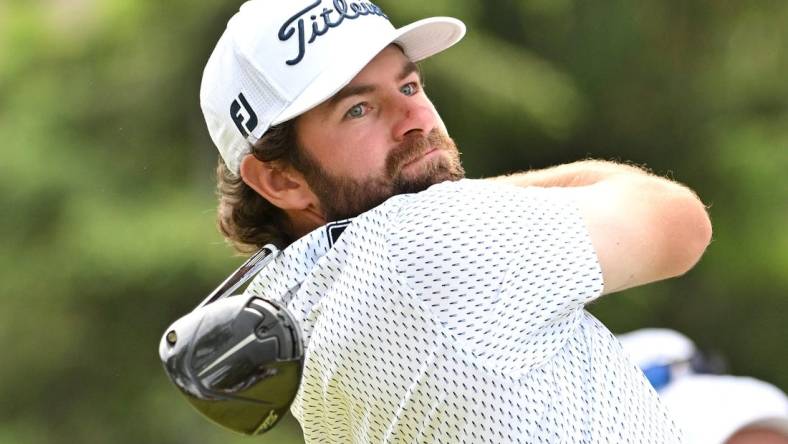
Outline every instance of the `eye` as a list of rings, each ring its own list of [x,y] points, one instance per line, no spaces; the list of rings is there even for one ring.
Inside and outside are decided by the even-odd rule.
[[[367,107],[365,103],[360,103],[353,106],[347,111],[345,116],[352,119],[361,117],[365,115],[367,110]]]
[[[418,86],[415,82],[411,82],[401,87],[400,90],[403,94],[407,96],[411,96],[417,93],[418,91]]]

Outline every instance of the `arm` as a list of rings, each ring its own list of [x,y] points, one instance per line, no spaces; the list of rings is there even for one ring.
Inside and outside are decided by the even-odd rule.
[[[684,274],[699,260],[711,238],[711,225],[704,206],[694,192],[680,184],[650,174],[636,167],[610,162],[587,160],[546,169],[525,172],[491,179],[521,186],[568,187],[585,220],[602,269],[605,294]]]

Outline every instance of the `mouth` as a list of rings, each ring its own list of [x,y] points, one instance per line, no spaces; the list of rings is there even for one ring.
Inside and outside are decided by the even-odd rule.
[[[430,157],[439,151],[439,149],[433,147],[420,154],[409,161],[402,166],[403,169],[408,167],[419,162],[419,161]]]

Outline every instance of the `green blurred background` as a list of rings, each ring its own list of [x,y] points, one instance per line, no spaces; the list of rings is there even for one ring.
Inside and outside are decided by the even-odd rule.
[[[298,426],[291,420],[270,435],[250,439],[220,429],[198,415],[167,381],[156,354],[159,336],[170,322],[191,308],[240,263],[214,229],[213,172],[216,156],[198,109],[198,91],[202,68],[238,1],[66,0],[0,0],[0,200],[2,309],[0,315],[0,443],[300,443]],[[685,277],[612,296],[590,308],[616,333],[646,326],[669,326],[685,332],[702,347],[724,353],[732,373],[753,375],[788,390],[788,178],[788,1],[617,0],[613,1],[535,0],[487,1],[467,0],[379,1],[396,24],[431,15],[454,15],[469,24],[469,34],[457,47],[423,64],[427,88],[462,151],[469,176],[480,177],[591,157],[633,161],[692,186],[710,207],[715,237],[701,263]]]

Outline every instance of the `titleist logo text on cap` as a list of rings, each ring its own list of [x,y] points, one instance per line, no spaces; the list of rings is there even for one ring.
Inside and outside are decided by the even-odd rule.
[[[305,17],[319,6],[323,0],[317,0],[288,19],[279,30],[278,36],[281,41],[288,41],[297,31],[298,45],[298,53],[296,57],[285,62],[288,65],[296,65],[302,60],[305,54],[307,44],[311,44],[319,37],[325,34],[331,29],[339,26],[347,19],[352,20],[362,16],[375,15],[388,19],[382,9],[370,2],[348,2],[344,0],[333,0],[333,9],[324,7],[319,14],[314,14],[307,16],[311,21],[311,37],[306,41],[305,30]],[[318,16],[322,18],[322,22],[318,20]],[[332,20],[332,14],[337,17]]]

